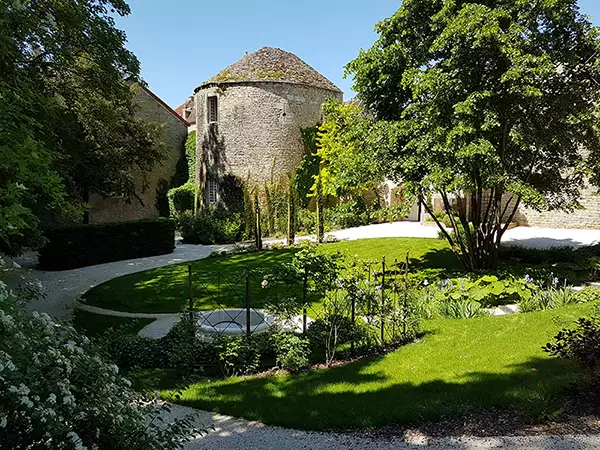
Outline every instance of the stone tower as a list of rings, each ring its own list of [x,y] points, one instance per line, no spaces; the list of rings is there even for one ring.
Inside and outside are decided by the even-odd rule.
[[[245,55],[241,60],[225,69],[199,86],[195,91],[195,99],[197,131],[197,180],[203,194],[205,204],[214,204],[218,199],[218,188],[219,178],[226,174],[233,174],[252,184],[262,184],[271,178],[271,172],[277,177],[292,173],[301,160],[304,150],[299,129],[315,125],[321,121],[321,106],[328,98],[343,99],[343,92],[331,82],[295,55],[277,48],[265,47],[253,53]]]

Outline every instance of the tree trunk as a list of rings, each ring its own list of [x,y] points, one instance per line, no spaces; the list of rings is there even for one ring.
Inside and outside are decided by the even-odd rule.
[[[447,192],[440,192],[444,205],[444,209],[452,225],[453,231],[450,235],[434,215],[430,206],[422,199],[421,201],[427,211],[432,217],[448,241],[452,249],[464,266],[470,271],[481,270],[492,270],[498,267],[501,239],[515,215],[520,204],[520,197],[511,196],[506,202],[503,201],[504,191],[503,186],[497,186],[489,190],[490,197],[486,201],[482,189],[471,195],[469,203],[464,197],[459,200],[459,206],[465,206],[457,211],[450,205]],[[470,204],[470,214],[466,214],[466,204]],[[454,219],[456,213],[458,220]],[[513,200],[515,204],[511,207]]]
[[[323,243],[324,239],[324,234],[323,211],[323,201],[321,181],[319,176],[319,179],[317,180],[316,195],[316,204],[317,240],[318,243]]]

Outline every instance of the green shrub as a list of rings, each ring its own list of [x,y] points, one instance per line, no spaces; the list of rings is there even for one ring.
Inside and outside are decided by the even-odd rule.
[[[555,337],[553,343],[549,343],[544,346],[543,350],[553,356],[578,362],[586,371],[588,383],[584,390],[586,396],[592,395],[592,402],[597,403],[597,399],[600,393],[600,309],[597,307],[594,315],[588,318],[581,318],[576,321],[576,327],[571,329],[566,328],[560,331]]]
[[[311,211],[307,209],[300,209],[296,212],[297,228],[298,232],[305,234],[311,234],[315,233],[316,227],[316,212]]]
[[[310,349],[310,345],[308,340],[292,334],[282,332],[275,334],[275,346],[277,358],[277,362],[280,367],[293,373],[297,372],[304,368],[308,367],[309,363]]]
[[[437,220],[443,225],[447,228],[451,228],[452,224],[450,218],[446,212],[444,211],[434,211],[434,215]],[[433,217],[427,217],[426,222],[435,222],[435,221]],[[458,221],[458,217],[456,220]]]
[[[450,300],[463,301],[475,301],[487,306],[494,306],[521,301],[531,298],[533,291],[538,288],[530,282],[531,278],[508,278],[502,281],[495,276],[489,275],[485,275],[474,280],[467,278],[447,279],[443,281],[439,281],[437,285],[443,297]]]
[[[80,335],[72,328],[53,322],[47,314],[28,313],[22,303],[0,281],[0,449],[33,449],[43,448],[66,449],[86,448],[93,449],[130,449],[134,447],[152,449],[175,449],[180,447],[185,436],[190,436],[192,421],[188,418],[168,424],[155,421],[156,417],[166,409],[132,389],[131,383],[120,374],[118,367],[106,359],[86,337]]]
[[[251,336],[229,337],[223,336],[216,344],[216,350],[221,367],[222,372],[224,376],[244,375],[253,373],[259,368],[261,357],[260,348],[255,343],[255,339]]]
[[[242,235],[243,220],[241,214],[234,214],[224,213],[216,209],[211,208],[199,211],[195,216],[190,212],[183,213],[178,219],[178,225],[185,243],[209,245],[210,244],[223,244],[234,243],[240,240]]]
[[[577,361],[583,366],[590,369],[597,369],[600,362],[600,317],[598,317],[599,310],[596,308],[596,315],[588,318],[581,318],[576,321],[576,328],[572,329],[562,329],[555,337],[555,342],[546,344],[543,349],[551,355],[563,358]]]
[[[170,211],[172,216],[176,217],[186,212],[194,212],[195,192],[195,183],[189,182],[181,186],[169,190],[168,195]]]
[[[352,322],[350,318],[345,316],[332,314],[325,317],[313,320],[310,324],[307,331],[307,336],[311,346],[314,348],[324,348],[332,329],[335,329],[337,336],[337,344],[339,345],[351,342],[352,340],[359,341],[362,337],[356,325]]]
[[[576,293],[578,303],[585,303],[593,301],[600,301],[600,289],[593,287],[588,286],[581,290]]]
[[[468,242],[467,237],[468,237],[466,228],[459,222],[455,222],[457,223],[458,231],[460,238],[466,247]],[[473,224],[469,222],[468,225],[468,229],[472,240],[476,239],[475,238],[475,230]],[[456,235],[456,230],[452,229],[449,234],[454,242],[458,243]],[[438,238],[444,240],[447,239],[446,238],[442,231],[438,231]]]
[[[175,236],[175,221],[162,218],[127,222],[103,223],[83,225],[73,227],[51,230],[45,234],[49,242],[39,251],[39,259],[40,267],[45,270],[64,270],[122,260],[172,253],[174,248]]]
[[[343,203],[331,208],[326,209],[324,213],[324,218],[326,226],[330,229],[342,229],[362,226],[370,223],[370,217],[364,200],[362,197],[358,197],[348,202]]]

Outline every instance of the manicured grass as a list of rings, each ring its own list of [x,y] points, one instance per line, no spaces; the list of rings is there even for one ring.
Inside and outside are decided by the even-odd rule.
[[[88,304],[115,310],[133,312],[178,312],[188,304],[188,263],[184,263],[145,271],[113,279],[94,288],[84,295]],[[291,250],[274,251],[217,257],[200,260],[191,263],[194,276],[194,295],[197,300],[196,307],[200,309],[211,309],[219,307],[240,307],[244,305],[245,282],[244,272],[246,268],[271,270],[283,263],[290,262],[295,251]],[[410,238],[387,238],[340,242],[323,245],[322,249],[327,252],[340,251],[350,256],[356,255],[363,260],[381,261],[381,257],[385,255],[389,264],[396,259],[403,261],[408,250],[411,260],[411,265],[415,270],[429,268],[449,270],[460,269],[459,261],[450,251],[445,241],[434,239]],[[251,288],[254,307],[259,307],[264,296],[259,283],[263,280],[257,276],[251,279]]]
[[[527,418],[540,418],[559,410],[558,395],[567,385],[579,377],[575,364],[547,357],[541,348],[561,328],[592,310],[592,304],[567,306],[563,309],[500,317],[487,317],[465,320],[441,319],[425,323],[427,334],[423,339],[389,354],[326,370],[313,371],[298,375],[284,375],[272,377],[243,377],[195,383],[185,389],[179,402],[191,406],[276,425],[304,429],[359,428],[412,423],[425,420],[434,420],[446,415],[461,415],[485,407],[510,408]],[[170,399],[174,392],[163,390],[163,396]]]
[[[75,329],[89,337],[96,337],[110,330],[120,331],[135,334],[145,326],[155,319],[137,319],[109,316],[96,314],[81,310],[76,310],[73,319],[73,325]]]

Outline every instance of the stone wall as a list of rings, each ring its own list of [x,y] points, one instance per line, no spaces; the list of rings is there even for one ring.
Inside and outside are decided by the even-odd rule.
[[[234,173],[245,181],[249,174],[251,184],[262,184],[270,179],[272,170],[276,177],[292,173],[301,160],[304,150],[300,134],[300,128],[316,125],[321,119],[321,106],[328,98],[336,98],[342,101],[342,93],[324,89],[292,84],[268,82],[263,83],[258,82],[202,88],[196,93],[197,129],[197,162],[204,161],[206,171],[210,174]],[[207,98],[214,95],[218,96],[218,107],[219,115],[217,123],[209,124],[207,117]],[[205,173],[200,165],[197,170],[197,176],[200,186],[204,186]]]
[[[595,189],[587,188],[582,191],[581,205],[585,208],[576,210],[572,212],[556,211],[550,211],[538,212],[529,208],[521,207],[515,221],[518,225],[551,228],[566,228],[589,229],[600,229],[600,196],[595,195]]]
[[[539,212],[521,205],[514,216],[512,221],[515,225],[547,228],[584,229],[600,229],[600,196],[595,195],[595,189],[587,188],[582,191],[581,203],[583,208],[571,212],[561,211],[545,211]],[[440,198],[434,197],[434,211],[445,211]],[[509,206],[503,220],[507,220],[515,205],[514,199]],[[488,193],[484,193],[484,208],[489,198]],[[510,196],[505,195],[502,201],[504,207]]]
[[[163,124],[162,137],[163,141],[166,145],[167,156],[163,162],[155,167],[147,176],[148,186],[144,191],[142,187],[142,174],[136,174],[136,191],[142,201],[133,200],[128,204],[123,197],[110,197],[104,199],[97,195],[93,195],[90,200],[92,208],[90,212],[90,222],[102,222],[125,221],[159,217],[159,213],[155,205],[159,183],[164,179],[168,184],[175,173],[177,163],[184,154],[184,143],[188,132],[187,125],[175,116],[170,109],[146,90],[140,88],[135,97],[135,101],[139,108],[137,115],[141,118]]]

